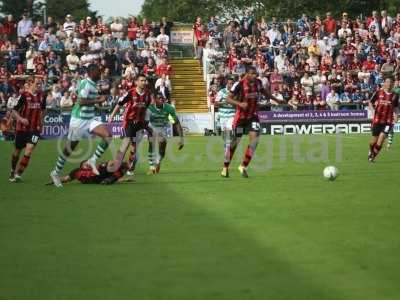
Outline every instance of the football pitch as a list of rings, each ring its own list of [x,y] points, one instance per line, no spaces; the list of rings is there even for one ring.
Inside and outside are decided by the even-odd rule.
[[[106,186],[71,183],[60,189],[44,185],[49,179],[49,172],[56,160],[57,141],[40,141],[21,184],[8,183],[12,144],[0,142],[0,300],[26,299],[51,300],[71,299],[204,300],[291,299],[302,300],[349,299],[393,300],[400,298],[400,211],[399,190],[400,162],[400,137],[390,151],[383,150],[374,165],[367,162],[368,135],[322,136],[263,136],[256,156],[250,166],[248,179],[241,178],[237,169],[244,148],[239,149],[231,168],[231,178],[227,179],[218,176],[222,165],[222,141],[220,137],[188,137],[183,151],[177,151],[177,140],[171,140],[160,175],[147,176],[146,145],[141,146],[141,160],[137,170],[136,182]],[[335,182],[326,181],[321,174],[326,165],[335,165],[341,173]],[[74,163],[67,164],[65,172],[78,164],[79,156]],[[89,148],[88,143],[82,143],[81,152]]]

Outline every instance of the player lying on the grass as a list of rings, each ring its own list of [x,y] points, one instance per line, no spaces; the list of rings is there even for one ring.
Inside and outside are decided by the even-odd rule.
[[[95,106],[102,103],[107,99],[103,96],[99,96],[98,91],[97,82],[100,78],[100,70],[98,66],[94,64],[88,65],[87,74],[87,78],[80,82],[78,88],[78,98],[72,110],[67,142],[62,153],[59,154],[55,167],[51,172],[50,175],[56,187],[62,187],[62,183],[60,179],[60,174],[65,164],[67,159],[72,153],[79,143],[81,139],[94,135],[100,137],[101,141],[98,145],[94,153],[87,163],[92,168],[94,173],[98,175],[98,171],[96,168],[96,162],[98,158],[100,158],[107,149],[111,141],[112,137],[106,125],[104,124],[96,118]]]
[[[73,169],[67,176],[60,177],[61,183],[67,183],[76,180],[84,184],[101,184],[108,185],[113,184],[117,182],[123,182],[132,181],[132,179],[128,179],[123,177],[128,169],[128,163],[121,163],[119,167],[116,171],[115,165],[115,161],[111,160],[110,161],[98,164],[97,167],[99,174],[95,174],[90,166],[86,162],[82,162],[79,168]],[[52,185],[53,183],[52,181],[46,185]]]
[[[368,158],[369,162],[374,162],[375,158],[379,153],[386,138],[392,129],[393,125],[397,120],[398,112],[398,106],[399,104],[398,95],[392,92],[393,79],[389,77],[384,80],[382,88],[375,92],[372,97],[369,103],[369,107],[374,113],[372,124],[372,138],[370,142],[370,146]]]
[[[149,174],[154,174],[160,172],[161,162],[165,156],[168,135],[167,131],[171,120],[174,124],[180,137],[178,148],[180,151],[184,146],[183,131],[179,120],[176,114],[175,108],[171,105],[167,103],[163,95],[159,93],[156,97],[155,103],[150,105],[147,110],[147,115],[146,119],[150,121],[149,125],[154,135],[149,140],[149,149],[148,158],[150,167]],[[156,149],[158,145],[158,154],[157,156]]]
[[[17,121],[15,139],[15,149],[11,158],[11,172],[9,178],[10,182],[17,182],[21,180],[21,176],[28,165],[33,151],[39,140],[43,124],[44,111],[46,108],[46,95],[42,92],[41,81],[37,79],[32,82],[26,84],[17,104],[13,109],[12,114]],[[18,168],[17,167],[21,152],[24,148],[24,155],[19,163]]]
[[[136,140],[138,136],[143,130],[147,131],[149,138],[152,138],[152,131],[146,119],[146,112],[148,107],[154,100],[150,91],[146,86],[147,83],[145,75],[139,74],[135,81],[135,87],[128,92],[125,97],[121,98],[118,102],[108,120],[111,123],[116,115],[123,106],[124,108],[124,116],[123,121],[124,137],[121,145],[116,157],[116,167],[121,164],[130,145],[131,145],[131,156],[135,158],[138,144]]]
[[[230,149],[233,138],[233,122],[236,110],[235,106],[227,102],[228,96],[234,84],[234,78],[228,78],[227,80],[226,87],[220,90],[217,94],[215,101],[215,107],[218,108],[218,116],[222,133],[222,135],[224,142],[224,162],[229,162]],[[221,176],[227,177],[230,174],[226,173]]]
[[[227,98],[227,103],[234,105],[237,108],[233,122],[233,139],[225,159],[221,176],[225,177],[229,177],[229,166],[234,154],[234,153],[244,133],[249,135],[249,144],[247,148],[242,162],[238,169],[243,177],[248,178],[247,168],[253,156],[259,141],[259,137],[261,128],[258,113],[259,100],[262,95],[277,102],[280,104],[285,102],[273,96],[269,90],[263,88],[262,83],[257,77],[257,70],[251,65],[247,70],[246,75],[238,82],[234,84]]]

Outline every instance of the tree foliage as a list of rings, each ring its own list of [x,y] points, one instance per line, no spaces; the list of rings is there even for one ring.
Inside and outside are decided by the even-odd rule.
[[[0,11],[4,14],[6,15],[11,14],[16,17],[20,18],[25,10],[29,11],[32,9],[33,1],[23,0],[17,0],[19,1],[13,0],[2,0],[0,6]]]
[[[304,0],[224,0],[146,0],[142,7],[142,16],[152,19],[156,19],[165,16],[175,21],[188,22],[192,22],[196,16],[200,16],[204,18],[214,15],[220,16],[227,15],[233,12],[240,11],[250,8],[254,11],[258,17],[263,16],[271,17],[275,16],[282,20],[288,18],[298,19],[303,12],[311,16],[319,15],[323,15],[329,10],[333,15],[340,16],[342,12],[346,12],[352,17],[360,15],[369,15],[372,10],[388,10],[391,14],[395,14],[400,6],[400,0],[346,0],[326,1]]]
[[[94,17],[96,14],[96,12],[90,10],[90,6],[88,0],[75,0],[71,1],[63,0],[47,0],[47,15],[51,16],[57,20],[63,20],[68,13],[74,16],[75,20],[83,19],[88,16]],[[109,3],[112,5],[112,2]]]

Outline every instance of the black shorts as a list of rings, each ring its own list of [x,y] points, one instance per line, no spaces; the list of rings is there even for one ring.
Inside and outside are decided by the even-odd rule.
[[[242,137],[243,134],[247,134],[250,132],[254,132],[258,134],[256,135],[259,135],[261,130],[261,126],[259,120],[256,118],[252,118],[254,119],[240,120],[236,122],[233,127],[234,135],[236,137]]]
[[[393,127],[393,125],[391,124],[376,124],[372,126],[372,136],[377,137],[382,133],[386,134],[386,135],[390,133],[392,131]]]
[[[141,130],[146,130],[149,136],[152,136],[152,131],[147,122],[137,122],[129,121],[127,125],[125,126],[124,131],[124,136],[129,138],[133,140],[137,137],[138,132],[143,131]]]
[[[15,139],[15,145],[16,149],[20,149],[20,150],[25,148],[27,144],[31,144],[36,145],[38,142],[40,137],[39,133],[35,132],[28,131],[26,132],[16,132]]]

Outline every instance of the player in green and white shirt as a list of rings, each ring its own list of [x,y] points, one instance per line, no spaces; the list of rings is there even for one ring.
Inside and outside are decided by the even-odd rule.
[[[157,94],[155,103],[151,104],[148,108],[146,118],[149,122],[149,126],[153,132],[153,136],[149,138],[149,151],[148,158],[150,167],[149,174],[154,174],[160,171],[161,162],[165,155],[167,145],[168,129],[171,123],[175,125],[180,138],[178,146],[180,151],[184,146],[183,131],[180,122],[176,114],[176,111],[174,107],[166,102],[162,94]],[[155,152],[157,144],[158,146],[158,156]]]
[[[389,133],[388,132],[388,136],[387,149],[389,150],[391,147],[393,143],[394,139],[394,128],[395,127],[393,126]],[[393,91],[395,94],[400,95],[400,85],[398,81],[396,81],[396,85],[393,90]],[[394,119],[395,119],[394,125],[398,122],[398,116],[396,115]]]
[[[105,152],[108,147],[112,137],[106,125],[96,118],[95,111],[95,104],[101,104],[107,99],[104,97],[100,97],[98,93],[97,82],[100,78],[100,70],[98,66],[94,64],[88,65],[87,73],[87,77],[79,82],[77,92],[77,100],[72,110],[68,136],[68,140],[63,151],[58,158],[55,167],[50,174],[54,184],[57,187],[63,187],[60,178],[60,174],[65,164],[67,159],[71,154],[79,143],[82,138],[87,138],[93,135],[100,137],[102,140],[98,145],[95,152],[87,162],[95,174],[99,173],[96,166],[97,159]]]
[[[234,106],[226,102],[229,94],[234,84],[234,80],[231,78],[227,79],[226,87],[220,90],[217,94],[215,101],[215,107],[218,108],[218,116],[224,142],[224,161],[230,161],[229,155],[231,143],[233,135],[233,131],[232,126],[236,110]]]

